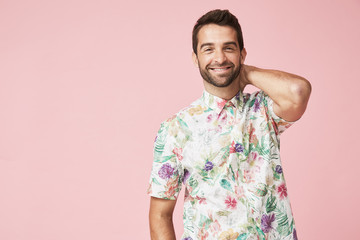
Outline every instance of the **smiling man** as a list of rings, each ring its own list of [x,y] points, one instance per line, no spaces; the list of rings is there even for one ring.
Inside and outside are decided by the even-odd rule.
[[[176,239],[172,220],[172,216],[178,195],[183,184],[185,188],[184,211],[183,219],[184,227],[183,240],[208,239],[232,239],[297,240],[297,235],[280,158],[280,135],[304,114],[311,92],[311,84],[302,77],[281,71],[258,68],[244,64],[246,53],[244,46],[241,28],[236,17],[227,10],[214,10],[207,13],[198,20],[193,29],[193,61],[198,68],[203,79],[204,89],[201,97],[162,123],[155,139],[153,164],[148,192],[151,197],[149,214],[151,238],[158,240]],[[252,94],[242,92],[248,83],[260,89]]]

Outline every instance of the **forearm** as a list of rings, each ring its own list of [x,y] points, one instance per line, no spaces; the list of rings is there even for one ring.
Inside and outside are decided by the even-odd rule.
[[[301,104],[306,101],[309,97],[311,89],[311,85],[305,78],[289,73],[277,70],[264,69],[258,68],[253,66],[245,65],[244,70],[244,74],[247,84],[251,84],[267,93],[271,99],[275,102],[280,105],[286,103],[297,104]]]
[[[170,216],[164,216],[150,215],[150,228],[151,240],[176,240],[176,237],[173,224],[172,217]]]

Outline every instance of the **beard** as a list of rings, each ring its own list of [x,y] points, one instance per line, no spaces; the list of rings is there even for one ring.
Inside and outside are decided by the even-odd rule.
[[[232,63],[228,62],[220,65],[214,66],[207,65],[204,69],[200,67],[199,68],[200,73],[203,79],[207,82],[217,87],[221,87],[221,88],[229,86],[239,75],[240,74],[241,64],[238,67],[234,68],[232,67],[236,66]],[[225,80],[225,82],[221,83],[217,81],[216,80],[217,76],[212,75],[209,71],[210,68],[220,67],[224,67],[222,66],[230,66],[233,68],[232,72],[231,72],[225,75],[228,75]],[[220,77],[224,77],[226,76],[221,76],[220,74]]]

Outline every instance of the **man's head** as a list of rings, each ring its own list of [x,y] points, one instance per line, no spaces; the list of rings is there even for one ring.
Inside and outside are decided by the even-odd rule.
[[[218,88],[230,87],[238,85],[239,81],[239,76],[241,65],[244,61],[246,54],[243,44],[241,28],[236,17],[227,10],[214,10],[207,13],[199,19],[194,27],[193,34],[193,58],[194,62],[199,68],[201,75],[205,81],[205,87],[209,86],[209,84]]]
[[[244,46],[242,32],[241,27],[239,23],[237,18],[227,10],[221,10],[217,9],[208,12],[198,19],[193,29],[192,36],[192,44],[194,53],[197,54],[198,37],[198,33],[200,29],[204,26],[208,24],[215,24],[221,26],[230,26],[236,31],[238,44],[239,44],[240,50],[242,50]]]

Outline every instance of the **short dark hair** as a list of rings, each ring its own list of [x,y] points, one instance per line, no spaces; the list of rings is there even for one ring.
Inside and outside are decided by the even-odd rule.
[[[197,38],[198,33],[202,27],[208,24],[216,24],[222,26],[229,26],[233,28],[237,33],[237,38],[240,49],[241,51],[244,47],[242,32],[241,27],[239,23],[237,18],[227,10],[223,10],[217,9],[208,12],[198,19],[193,29],[192,36],[192,40],[193,50],[195,54],[197,54],[198,36]]]

